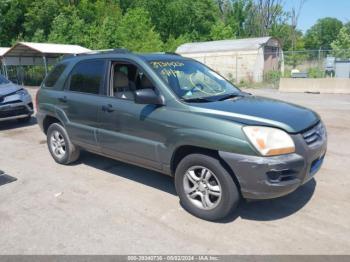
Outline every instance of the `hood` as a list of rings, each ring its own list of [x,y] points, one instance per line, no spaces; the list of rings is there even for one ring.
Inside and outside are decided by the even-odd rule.
[[[19,86],[12,83],[7,83],[9,84],[4,84],[0,85],[0,97],[2,97],[8,95],[17,91],[23,88]]]
[[[206,103],[191,103],[192,106],[200,109],[199,112],[203,114],[214,115],[218,117],[238,122],[249,125],[259,125],[270,126],[280,128],[290,133],[297,133],[317,123],[320,119],[316,113],[309,109],[290,103],[258,96],[244,95],[229,100]]]

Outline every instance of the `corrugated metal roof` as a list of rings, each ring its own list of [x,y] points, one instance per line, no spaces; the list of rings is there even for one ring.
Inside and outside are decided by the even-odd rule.
[[[261,46],[266,44],[272,37],[261,37],[259,38],[252,38],[232,40],[226,40],[212,41],[204,42],[186,43],[182,45],[177,48],[176,52],[180,54],[191,53],[215,52],[224,51],[229,51],[252,50],[258,50]]]
[[[92,50],[76,45],[55,44],[45,43],[20,42],[9,49],[3,56],[15,56],[34,57],[41,56],[45,55],[49,57],[57,57],[61,55],[70,54],[76,54],[88,52]]]
[[[2,55],[4,54],[11,48],[4,47],[0,47],[0,57],[4,56]]]

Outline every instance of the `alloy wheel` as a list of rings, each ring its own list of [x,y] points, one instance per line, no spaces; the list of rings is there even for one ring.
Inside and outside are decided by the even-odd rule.
[[[219,180],[213,172],[207,168],[202,166],[193,166],[187,170],[184,176],[183,181],[184,190],[186,194],[188,199],[197,207],[201,209],[207,210],[211,210],[215,208],[219,203],[221,199],[222,193],[222,189]]]
[[[60,159],[64,157],[66,153],[66,145],[65,140],[63,136],[59,131],[55,130],[54,130],[51,135],[50,142],[50,146],[53,153],[56,157]]]

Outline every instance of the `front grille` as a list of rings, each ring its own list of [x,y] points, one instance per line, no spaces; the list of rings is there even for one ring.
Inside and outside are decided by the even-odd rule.
[[[8,110],[6,110],[0,111],[0,118],[12,117],[15,116],[28,114],[28,111],[26,107],[24,106],[16,106],[18,107],[13,107]]]
[[[29,106],[32,111],[33,109],[33,103],[29,103],[28,106]]]
[[[308,130],[303,133],[302,134],[303,137],[305,141],[308,145],[311,145],[319,141],[321,141],[325,138],[326,134],[326,131],[324,126],[321,121],[317,125]]]
[[[0,101],[1,105],[13,104],[17,103],[21,103],[23,101],[19,100],[15,100],[7,102],[1,103],[1,99]]]

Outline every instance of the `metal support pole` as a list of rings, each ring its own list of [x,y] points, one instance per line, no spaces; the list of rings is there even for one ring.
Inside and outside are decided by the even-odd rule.
[[[43,56],[43,60],[45,69],[45,77],[46,77],[48,73],[48,69],[46,56]]]
[[[235,80],[236,84],[239,84],[238,79],[238,56],[236,53],[236,82]]]
[[[3,62],[4,74],[7,79],[8,79],[8,74],[6,60],[5,58],[1,61]]]
[[[19,58],[19,65],[20,73],[19,71],[20,82],[23,87],[24,84],[24,71],[21,61],[22,63],[21,58],[20,56]]]
[[[1,72],[4,76],[5,74],[5,70],[4,65],[2,59],[0,60],[1,64]]]

